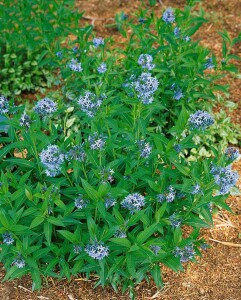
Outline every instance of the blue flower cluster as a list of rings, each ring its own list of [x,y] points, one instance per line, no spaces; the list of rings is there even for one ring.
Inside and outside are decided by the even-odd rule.
[[[176,192],[173,186],[169,186],[165,194],[159,194],[155,197],[157,197],[157,201],[161,203],[165,201],[169,202],[169,203],[174,201],[176,194]]]
[[[174,253],[175,256],[180,258],[180,261],[183,263],[187,262],[192,259],[193,259],[196,253],[195,252],[192,244],[188,244],[190,245],[187,245],[183,248],[182,249],[178,247],[175,248]]]
[[[8,113],[9,109],[9,103],[6,97],[2,96],[0,96],[0,115],[3,114],[4,114]]]
[[[117,203],[115,199],[111,198],[110,199],[109,197],[105,199],[105,206],[107,210],[111,207],[112,207]]]
[[[141,64],[141,67],[148,70],[152,70],[155,66],[156,65],[152,63],[153,59],[153,57],[151,55],[147,54],[142,54],[139,56],[138,63],[140,66]]]
[[[49,98],[46,97],[37,102],[37,103],[34,107],[34,111],[40,115],[42,117],[47,116],[57,111],[57,105],[54,101]]]
[[[10,233],[7,232],[2,234],[3,242],[5,244],[10,245],[14,243],[14,239]]]
[[[17,267],[18,268],[24,268],[26,264],[23,258],[18,258],[14,260],[12,264],[13,265]]]
[[[95,48],[97,48],[102,45],[104,45],[104,39],[100,37],[98,38],[94,38],[93,40],[93,44]]]
[[[189,123],[190,128],[193,129],[204,130],[210,126],[214,123],[214,119],[212,118],[208,112],[199,110],[192,114],[191,114],[188,121]]]
[[[80,144],[82,145],[76,145],[70,148],[68,152],[65,155],[65,159],[69,160],[70,161],[74,160],[75,161],[83,162],[85,160],[86,156],[86,154],[83,148],[84,148],[84,144]]]
[[[75,207],[78,209],[82,209],[86,208],[89,202],[87,200],[83,199],[83,195],[79,195],[79,197],[75,199]]]
[[[154,93],[158,88],[158,81],[156,77],[151,77],[153,76],[149,73],[142,73],[137,79],[137,80],[132,83],[131,86],[133,86],[138,95],[138,97],[144,105],[145,104],[149,104],[153,102],[153,96],[152,96]]]
[[[162,20],[166,23],[169,24],[175,22],[175,18],[173,10],[171,8],[167,8],[164,12],[162,16]]]
[[[225,150],[225,154],[228,159],[233,160],[237,159],[240,155],[239,150],[233,147],[229,147]]]
[[[148,144],[145,140],[141,140],[136,142],[137,143],[139,147],[140,157],[144,158],[148,158],[150,156],[152,149],[152,148],[149,143]]]
[[[117,238],[126,238],[127,236],[126,232],[122,230],[119,229],[115,232],[114,237]]]
[[[114,174],[114,170],[109,168],[103,168],[102,170],[101,168],[100,174],[99,172],[101,179],[101,183],[104,184],[110,182],[108,183],[112,183],[114,180],[114,179],[112,175]]]
[[[224,167],[220,167],[216,166],[213,165],[211,168],[211,173],[214,177],[215,182],[220,188],[219,194],[222,195],[228,194],[230,190],[237,182],[239,177],[238,172],[234,171],[232,171],[231,166]]]
[[[155,256],[158,256],[158,253],[161,249],[161,247],[156,245],[151,245],[150,248],[153,252]]]
[[[143,196],[138,193],[132,193],[134,194],[129,194],[129,195],[125,197],[125,199],[121,202],[121,206],[124,208],[128,209],[131,213],[135,213],[137,211],[143,209],[141,208],[145,206],[145,200],[144,196]]]
[[[173,32],[175,37],[179,37],[181,33],[181,32],[180,28],[176,27],[175,27]]]
[[[101,105],[104,99],[106,99],[106,95],[104,94],[103,94],[98,97],[93,93],[89,91],[85,91],[84,95],[80,96],[78,100],[78,104],[80,105],[82,111],[86,113],[89,117],[94,117],[97,111]]]
[[[203,194],[203,192],[200,185],[198,183],[194,185],[193,184],[191,194],[195,195],[199,194]]]
[[[107,67],[106,63],[101,63],[99,67],[97,69],[98,73],[102,74],[106,72],[107,71]]]
[[[170,223],[173,228],[175,228],[180,227],[180,226],[182,222],[182,221],[176,214],[175,212],[174,214],[172,214],[169,218]]]
[[[207,69],[213,69],[214,67],[213,61],[212,57],[211,57],[207,59],[205,65],[204,63],[204,68]]]
[[[71,69],[71,70],[75,72],[79,72],[83,71],[83,69],[81,63],[76,60],[78,59],[72,59],[70,63],[69,62],[67,66]]]
[[[175,144],[173,147],[176,152],[179,153],[182,151],[182,145],[180,144]]]
[[[105,146],[107,137],[103,135],[99,135],[96,131],[93,135],[89,136],[88,140],[90,147],[90,149],[95,150],[103,150]]]
[[[53,177],[57,176],[60,172],[60,170],[61,166],[64,161],[64,156],[57,145],[49,145],[46,150],[42,150],[42,151],[40,154],[40,159],[42,163],[46,168],[45,172],[47,176]]]
[[[103,244],[105,243],[100,242],[96,242],[92,244],[88,244],[85,248],[85,250],[89,256],[93,258],[98,260],[102,260],[104,257],[108,256],[109,252],[109,248],[108,247]]]
[[[181,89],[182,88],[176,88],[175,90],[174,88],[174,93],[173,97],[175,100],[179,100],[184,97],[183,93]]]
[[[32,122],[31,118],[25,113],[27,112],[24,112],[21,116],[19,120],[19,125],[23,127],[29,128]]]
[[[73,252],[76,254],[80,254],[83,250],[81,246],[79,245],[73,245]]]

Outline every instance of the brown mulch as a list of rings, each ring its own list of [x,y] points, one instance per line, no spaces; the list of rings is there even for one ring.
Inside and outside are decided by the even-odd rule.
[[[214,228],[202,230],[202,235],[213,247],[203,252],[203,257],[197,259],[198,263],[188,263],[185,267],[185,273],[175,273],[165,267],[161,267],[165,286],[162,290],[158,291],[152,282],[149,287],[145,282],[136,287],[137,299],[182,300],[241,300],[241,247],[237,246],[241,244],[241,196],[230,196],[228,202],[234,213],[232,214],[223,211],[214,217]],[[58,300],[121,299],[130,299],[120,294],[115,294],[111,288],[101,289],[103,288],[92,289],[96,280],[87,281],[83,278],[75,278],[69,282],[65,280],[60,281],[49,278],[40,292],[31,292],[31,281],[28,276],[22,279],[0,284],[0,300],[36,300],[41,299]],[[203,43],[219,55],[221,50],[221,39],[217,32],[226,29],[233,37],[241,31],[241,0],[224,1],[218,0],[203,0],[202,5],[208,14],[209,22],[205,24],[197,35],[197,38],[201,38]],[[81,11],[85,10],[85,14],[89,19],[83,20],[85,24],[93,22],[98,36],[112,36],[115,40],[120,40],[120,35],[115,29],[103,26],[107,23],[112,23],[116,13],[123,11],[128,14],[139,9],[141,1],[135,0],[77,0],[76,5]],[[241,125],[241,116],[239,112],[241,108],[240,94],[241,90],[239,79],[228,76],[223,83],[230,84],[230,100],[238,103],[238,109],[231,114],[232,120]],[[185,0],[162,0],[163,6],[159,2],[154,9],[160,15],[164,7],[183,7]],[[241,176],[241,159],[233,165]],[[234,47],[233,52],[241,56],[241,43]],[[4,268],[0,267],[0,279],[4,278]],[[241,190],[241,179],[237,184]],[[222,244],[226,241],[230,244]],[[103,18],[108,20],[97,20]],[[241,63],[236,63],[240,67]]]

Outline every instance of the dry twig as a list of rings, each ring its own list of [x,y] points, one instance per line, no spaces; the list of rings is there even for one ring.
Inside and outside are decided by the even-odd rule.
[[[227,246],[234,247],[241,247],[241,244],[237,244],[230,242],[226,242],[220,241],[210,238],[209,239],[209,240],[222,244]]]

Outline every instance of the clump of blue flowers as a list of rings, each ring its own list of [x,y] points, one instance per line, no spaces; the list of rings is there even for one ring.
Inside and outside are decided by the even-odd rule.
[[[134,194],[130,194],[127,196],[125,198],[121,203],[121,205],[122,207],[127,209],[132,213],[136,212],[137,211],[142,209],[145,205],[145,197],[138,193],[132,193]]]
[[[24,112],[21,116],[19,120],[19,125],[23,127],[30,128],[30,126],[32,122],[31,118],[25,113],[27,112]]]
[[[85,93],[79,97],[78,102],[82,111],[86,113],[89,117],[94,117],[101,105],[104,99],[106,99],[106,95],[104,94],[100,95],[99,97],[93,93],[89,91],[85,91]]]
[[[75,72],[79,72],[83,71],[82,65],[81,63],[76,60],[78,59],[72,59],[70,63],[69,62],[68,66],[71,70]]]
[[[207,59],[205,65],[204,63],[204,68],[207,69],[213,69],[214,67],[213,58],[211,57]]]
[[[84,143],[80,145],[76,145],[70,148],[68,152],[65,154],[65,158],[70,161],[77,161],[81,162],[85,161],[86,157],[86,153],[84,149]]]
[[[107,71],[107,67],[106,63],[101,63],[99,67],[97,69],[98,73],[102,74],[106,72]]]
[[[149,70],[152,70],[155,66],[156,65],[152,63],[153,61],[153,57],[151,55],[147,54],[142,54],[139,56],[138,63],[142,68]]]
[[[175,16],[172,8],[167,8],[164,12],[162,16],[162,20],[166,23],[169,24],[175,22]]]
[[[191,129],[204,130],[206,129],[214,123],[214,121],[213,117],[211,117],[209,113],[205,111],[198,110],[193,114],[190,115],[188,122]]]
[[[86,208],[89,202],[88,201],[88,200],[83,199],[83,195],[79,195],[79,197],[75,199],[75,207],[78,209],[82,209]]]
[[[233,160],[237,159],[240,155],[239,150],[233,147],[229,147],[225,150],[225,154],[228,159],[233,161]]]
[[[109,249],[108,247],[103,244],[105,243],[100,242],[96,242],[92,244],[88,244],[85,248],[85,250],[89,256],[97,260],[101,260],[105,257],[109,255]]]
[[[193,247],[193,244],[189,244],[182,248],[176,247],[174,251],[174,255],[177,257],[179,257],[181,262],[183,263],[187,262],[192,259],[193,259],[195,255],[195,251]]]
[[[88,139],[89,145],[90,145],[90,149],[95,150],[103,150],[105,146],[107,137],[106,136],[102,134],[98,134],[96,131],[95,133],[92,134],[94,135],[90,135]]]
[[[93,44],[95,48],[99,48],[97,47],[102,46],[104,45],[104,39],[101,37],[97,38],[94,38],[93,40]]]
[[[14,243],[14,239],[11,233],[5,232],[7,233],[3,233],[2,235],[3,241],[4,244],[11,245]]]
[[[0,98],[0,114],[7,114],[9,110],[9,103],[6,97],[5,97],[1,95]]]
[[[223,195],[227,194],[230,190],[237,182],[239,177],[238,172],[232,170],[231,166],[224,167],[212,166],[211,170],[211,174],[213,174],[214,178],[216,184],[219,185],[220,189],[218,194]]]
[[[37,102],[37,103],[34,107],[34,111],[40,115],[42,117],[48,116],[52,114],[57,111],[57,105],[54,101],[47,97]]]
[[[47,176],[53,177],[57,176],[60,172],[61,166],[63,164],[64,160],[64,154],[62,154],[58,146],[56,145],[49,145],[46,150],[42,150],[42,151],[40,154],[40,159],[42,163],[45,167],[45,172]]]

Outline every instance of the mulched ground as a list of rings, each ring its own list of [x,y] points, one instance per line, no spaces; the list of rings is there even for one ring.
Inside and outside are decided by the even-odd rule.
[[[210,244],[212,248],[205,251],[202,258],[198,258],[198,263],[189,263],[185,266],[186,272],[177,274],[162,266],[164,286],[159,292],[152,283],[149,287],[145,282],[136,287],[137,299],[182,300],[241,300],[241,196],[232,196],[227,200],[234,213],[221,212],[214,217],[215,223],[214,228],[202,230],[202,235]],[[43,289],[39,292],[31,292],[31,282],[28,276],[22,279],[0,284],[0,300],[34,300],[40,299],[59,300],[120,299],[130,299],[126,296],[117,295],[109,288],[104,290],[100,288],[93,290],[92,288],[95,283],[95,277],[90,281],[80,278],[75,278],[71,282],[48,279]],[[210,22],[204,25],[195,38],[202,38],[202,43],[210,48],[219,56],[221,49],[221,39],[216,32],[226,29],[234,38],[241,30],[241,0],[203,0],[202,5],[207,12]],[[120,39],[119,33],[112,28],[106,28],[104,24],[113,22],[113,18],[117,12],[123,11],[128,14],[137,10],[141,2],[137,0],[77,0],[76,5],[81,11],[85,10],[87,18],[84,23],[94,23],[98,36],[112,36],[116,41]],[[240,97],[241,91],[240,80],[228,76],[224,82],[230,84],[231,95],[230,100],[238,103],[238,108],[231,116],[234,122],[241,124],[241,102]],[[158,3],[155,8],[156,12],[160,15],[164,7],[183,7],[185,1],[181,0],[172,1],[164,0]],[[241,43],[234,47],[234,53],[241,56]],[[234,168],[241,174],[241,160],[234,164]],[[0,267],[0,279],[4,277],[4,269]],[[241,178],[237,184],[241,190]],[[102,17],[104,20],[97,19]]]

